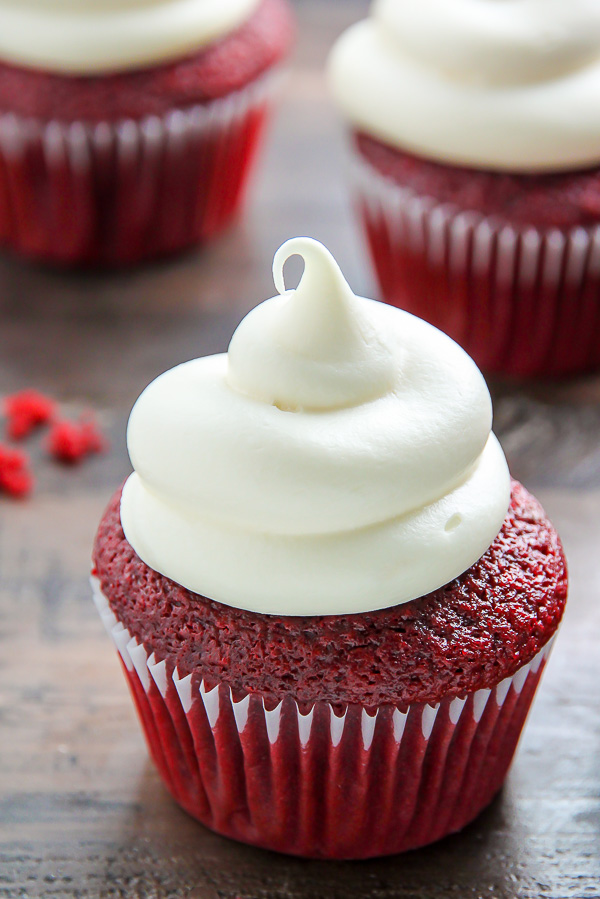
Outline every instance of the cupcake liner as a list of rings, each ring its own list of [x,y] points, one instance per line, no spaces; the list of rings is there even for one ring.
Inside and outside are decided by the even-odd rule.
[[[519,376],[567,375],[600,368],[600,227],[540,230],[530,226],[519,227],[422,196],[382,175],[356,151],[350,172],[354,189],[384,300],[423,318],[452,336],[486,371]]]
[[[171,253],[206,240],[225,227],[237,211],[271,98],[280,79],[272,72],[239,91],[211,102],[135,121],[130,119],[115,123],[43,122],[9,113],[0,115],[0,243],[24,255],[56,263],[87,264],[122,264]]]
[[[93,597],[102,619],[119,652],[151,754],[171,795],[186,811],[217,833],[254,845],[286,853],[318,858],[355,859],[391,854],[424,845],[466,826],[490,801],[502,785],[553,641],[549,641],[533,660],[491,689],[482,689],[460,698],[446,698],[434,706],[415,702],[402,710],[386,704],[373,709],[353,703],[340,708],[323,701],[304,707],[289,696],[273,706],[259,694],[233,694],[227,683],[208,683],[195,674],[182,676],[144,648],[116,618],[101,590],[98,578],[92,577]]]

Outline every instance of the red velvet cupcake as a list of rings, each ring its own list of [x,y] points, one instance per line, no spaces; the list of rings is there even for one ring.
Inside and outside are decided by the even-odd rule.
[[[230,0],[222,4],[185,0],[162,0],[157,4],[96,4],[78,9],[58,2],[43,11],[26,3],[17,13],[0,9],[0,152],[0,242],[19,253],[53,263],[120,265],[169,254],[205,241],[228,225],[238,210],[277,80],[277,67],[290,48],[293,26],[288,0]]]
[[[563,376],[600,368],[600,131],[594,113],[600,93],[600,69],[596,49],[600,44],[600,20],[587,3],[535,12],[526,0],[506,5],[479,3],[469,7],[458,1],[427,0],[419,4],[379,0],[371,18],[346,32],[333,50],[330,67],[333,92],[352,128],[352,177],[359,211],[384,299],[428,320],[457,340],[485,371],[518,376]]]
[[[353,296],[324,247],[304,239],[283,246],[275,271],[293,251],[305,256],[305,273],[298,289],[259,306],[240,324],[227,355],[193,361],[161,376],[141,395],[129,421],[128,442],[135,472],[110,502],[96,536],[92,584],[98,609],[118,649],[152,756],[170,793],[185,810],[218,833],[262,847],[313,858],[365,858],[417,848],[462,828],[489,803],[503,783],[566,603],[567,577],[561,542],[537,501],[509,477],[501,450],[490,431],[490,398],[475,366],[449,338],[406,313]],[[471,461],[459,477],[457,468],[469,457]]]

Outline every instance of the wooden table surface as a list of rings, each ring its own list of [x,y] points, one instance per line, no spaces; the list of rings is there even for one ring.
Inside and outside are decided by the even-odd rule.
[[[141,390],[158,372],[195,356],[224,350],[235,325],[248,309],[274,292],[269,269],[273,252],[286,237],[306,233],[323,240],[337,256],[357,293],[376,291],[345,192],[342,130],[325,95],[321,68],[330,40],[367,7],[361,0],[297,2],[301,31],[299,46],[243,222],[208,250],[140,270],[109,274],[57,273],[4,258],[0,260],[0,393],[34,385],[60,398],[70,411],[92,406],[99,411],[112,441],[111,452],[71,471],[48,462],[40,439],[31,442],[39,484],[28,502],[0,500],[0,897],[187,897],[191,899],[432,899],[478,897],[489,899],[587,899],[600,896],[600,549],[600,379],[523,387],[492,384],[497,428],[514,474],[539,496],[563,536],[570,564],[572,587],[568,611],[507,785],[490,809],[463,833],[402,857],[362,863],[318,863],[291,859],[237,845],[211,834],[180,811],[167,796],[147,755],[115,654],[91,602],[87,581],[92,537],[105,502],[130,469],[123,439],[128,411]]]

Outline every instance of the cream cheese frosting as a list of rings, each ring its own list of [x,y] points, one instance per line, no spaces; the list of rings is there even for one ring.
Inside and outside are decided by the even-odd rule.
[[[248,18],[259,4],[259,0],[0,0],[0,59],[20,65],[69,74],[90,74],[125,70],[167,61],[200,49],[230,32]]]
[[[529,172],[567,170],[597,164],[600,160],[600,117],[596,114],[600,100],[600,3],[593,0],[378,0],[373,2],[370,17],[350,28],[337,42],[330,57],[329,72],[333,94],[349,121],[390,144],[440,161],[476,167]]]
[[[234,607],[270,614],[309,615],[363,612],[406,602],[440,587],[465,571],[485,552],[499,532],[509,504],[510,480],[505,458],[491,428],[491,401],[483,377],[470,358],[446,335],[404,311],[354,295],[332,256],[321,244],[307,237],[287,241],[275,255],[274,276],[280,295],[257,306],[239,325],[225,354],[193,360],[164,373],[146,388],[132,410],[128,428],[128,447],[134,470],[122,492],[121,518],[126,538],[145,563],[188,589]],[[304,258],[304,273],[296,290],[284,290],[283,265],[295,253]]]

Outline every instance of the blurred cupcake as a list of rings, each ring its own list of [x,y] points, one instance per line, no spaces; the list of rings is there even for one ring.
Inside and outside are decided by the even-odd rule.
[[[482,0],[374,0],[371,18],[352,27],[338,40],[330,59],[330,80],[335,98],[352,128],[354,153],[353,177],[359,206],[384,299],[425,318],[457,340],[484,370],[520,376],[563,375],[600,367],[600,121],[596,113],[600,91],[600,6],[581,1],[518,0],[507,4]]]
[[[151,753],[171,794],[188,812],[219,833],[266,848],[309,857],[360,858],[394,853],[429,843],[463,827],[490,801],[502,784],[563,611],[568,586],[560,540],[535,499],[510,478],[502,451],[491,431],[491,403],[484,381],[472,361],[447,336],[403,311],[353,295],[330,254],[318,243],[303,237],[286,243],[275,257],[275,282],[282,295],[253,309],[234,334],[228,353],[188,362],[162,375],[143,392],[129,418],[128,445],[135,471],[109,504],[95,540],[93,582],[98,610],[118,647]],[[298,289],[284,292],[283,263],[294,253],[304,256],[305,270]]]
[[[292,16],[286,0],[50,0],[42,4],[33,0],[0,0],[0,243],[24,255],[55,263],[80,264],[123,264],[172,253],[210,238],[229,223],[238,209],[276,81],[274,75],[292,40]]]

